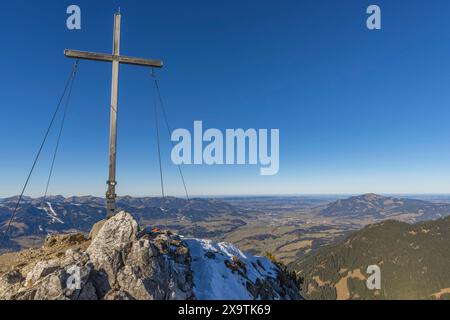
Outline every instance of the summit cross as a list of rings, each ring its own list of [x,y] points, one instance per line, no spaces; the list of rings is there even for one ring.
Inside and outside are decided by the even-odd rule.
[[[119,72],[119,64],[128,64],[154,68],[162,68],[163,62],[159,60],[154,60],[123,56],[120,55],[120,33],[121,15],[119,11],[114,17],[113,53],[109,54],[72,50],[65,50],[64,53],[66,57],[70,58],[108,62],[112,62],[112,77],[111,94],[110,117],[109,161],[109,176],[107,182],[106,201],[107,213],[107,217],[114,216],[116,209],[116,187],[117,183],[116,178],[116,157],[117,135],[118,92]]]

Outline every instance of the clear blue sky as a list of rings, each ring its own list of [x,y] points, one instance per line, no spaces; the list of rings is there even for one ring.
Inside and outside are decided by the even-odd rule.
[[[0,197],[19,193],[73,61],[63,58],[63,48],[106,52],[111,52],[113,14],[119,5],[122,12],[122,54],[165,59],[165,68],[158,72],[172,127],[191,128],[194,120],[203,120],[205,127],[226,128],[280,128],[280,170],[277,176],[260,176],[258,166],[193,166],[186,168],[186,180],[192,194],[253,194],[346,193],[450,193],[450,1],[364,1],[360,0],[332,1],[205,1],[77,1],[10,1],[2,3],[0,78]],[[82,61],[80,67],[50,190],[51,194],[86,194],[103,195],[106,187],[111,66],[107,63]],[[118,164],[118,194],[156,195],[160,192],[151,100],[151,85],[147,69],[123,65],[120,73]],[[57,130],[52,133],[26,194],[35,196],[43,193]],[[168,136],[164,135],[163,157],[169,194],[179,195],[184,193],[175,168],[170,161]],[[366,9],[369,4],[378,4],[382,10],[382,31],[370,31],[365,27]],[[66,30],[66,6],[77,3],[82,9],[82,31]]]

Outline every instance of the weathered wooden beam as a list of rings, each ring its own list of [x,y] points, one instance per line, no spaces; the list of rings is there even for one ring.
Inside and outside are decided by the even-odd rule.
[[[138,58],[131,57],[125,56],[120,56],[119,58],[119,62],[125,64],[135,65],[151,67],[155,67],[159,68],[163,67],[163,62],[159,60],[154,60]]]
[[[71,50],[68,49],[64,51],[65,56],[69,58],[88,60],[100,61],[107,62],[112,62],[117,60],[121,63],[126,64],[143,66],[160,68],[163,67],[163,62],[159,60],[155,60],[138,58],[125,56],[119,56],[108,54]]]
[[[110,54],[106,54],[90,52],[81,51],[73,50],[64,50],[64,55],[69,58],[100,61],[108,62],[112,62],[114,60],[114,56]]]

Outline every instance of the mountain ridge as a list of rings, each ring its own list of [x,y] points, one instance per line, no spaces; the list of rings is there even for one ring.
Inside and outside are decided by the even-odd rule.
[[[33,239],[42,240],[47,234],[73,231],[88,232],[95,223],[101,220],[106,216],[105,199],[97,197],[86,196],[74,197],[50,196],[45,199],[25,197],[19,207],[6,240],[6,247],[15,250],[25,247],[13,239],[20,237],[26,240],[25,246],[30,245]],[[239,226],[245,223],[239,218],[246,214],[233,206],[225,202],[214,199],[193,198],[188,200],[172,197],[159,198],[155,197],[149,197],[135,198],[127,196],[119,197],[117,203],[119,210],[125,210],[133,213],[134,217],[143,225],[149,225],[156,220],[160,221],[157,226],[161,227],[164,220],[168,218],[178,221],[186,221],[185,225],[182,230],[184,234],[191,235],[195,234],[209,237],[207,230],[201,233],[196,228],[195,223],[201,221],[225,214],[230,216],[230,226]],[[0,199],[0,233],[5,232],[17,202],[17,196]]]
[[[379,195],[371,193],[361,195],[337,200],[319,209],[319,214],[324,217],[353,219],[354,218],[364,218],[364,217],[376,219],[395,219],[410,222],[414,222],[438,219],[450,215],[450,204],[446,203],[437,203],[423,200],[385,196]]]
[[[402,221],[388,220],[369,225],[353,233],[338,243],[319,249],[315,254],[290,264],[289,268],[296,271],[299,277],[303,278],[302,293],[307,299],[450,299],[450,252],[448,248],[450,244],[450,217],[411,224]],[[376,265],[380,267],[381,273],[381,290],[369,290],[365,283],[369,275],[365,273],[369,265]]]

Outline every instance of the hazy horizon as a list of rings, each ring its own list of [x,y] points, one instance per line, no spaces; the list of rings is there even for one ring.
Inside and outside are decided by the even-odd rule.
[[[381,196],[392,197],[434,197],[432,196],[441,197],[450,197],[450,193],[380,193],[366,192],[364,193],[335,193],[309,194],[305,193],[299,194],[209,194],[196,194],[190,195],[190,198],[235,198],[244,197],[242,198],[251,197],[340,197],[350,197],[368,194],[376,194]],[[65,198],[78,197],[88,197],[105,198],[105,195],[83,194],[74,195],[72,194],[68,195],[62,194],[51,194],[46,197],[56,197],[61,196]],[[118,195],[119,199],[121,197],[144,198],[144,197],[161,198],[161,195],[133,195],[125,194],[123,195]],[[10,198],[19,196],[21,194],[15,194],[11,195],[0,195],[0,199]],[[174,197],[177,198],[186,198],[186,195],[165,195],[166,198]],[[42,195],[32,196],[28,195],[24,195],[23,197],[36,199],[44,196]]]

